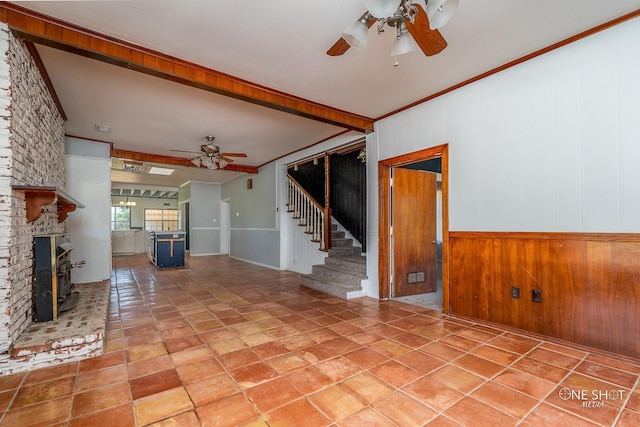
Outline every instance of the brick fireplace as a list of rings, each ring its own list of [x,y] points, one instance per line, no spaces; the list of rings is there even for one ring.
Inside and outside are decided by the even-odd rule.
[[[13,36],[5,24],[0,24],[0,201],[0,354],[6,353],[21,334],[33,321],[33,253],[32,248],[33,236],[39,234],[62,233],[66,230],[64,222],[59,223],[55,204],[45,205],[42,214],[34,221],[28,223],[25,212],[25,193],[13,191],[11,185],[53,186],[65,190],[64,120],[25,42]]]

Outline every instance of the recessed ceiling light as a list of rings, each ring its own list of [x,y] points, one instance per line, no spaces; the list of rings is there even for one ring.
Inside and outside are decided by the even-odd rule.
[[[148,172],[150,174],[166,175],[170,175],[175,172],[175,169],[171,169],[158,167],[151,167]]]
[[[110,133],[111,131],[111,127],[112,126],[95,124],[94,126],[96,131],[104,133]]]
[[[125,171],[136,173],[140,173],[143,165],[143,163],[137,162],[133,162],[125,161],[122,168],[124,172]]]

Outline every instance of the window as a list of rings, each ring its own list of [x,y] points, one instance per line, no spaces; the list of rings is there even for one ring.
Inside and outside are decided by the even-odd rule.
[[[113,206],[111,208],[111,230],[126,230],[130,229],[131,220],[130,216],[130,207]]]
[[[145,230],[150,231],[174,231],[179,230],[178,225],[178,210],[174,209],[145,209]]]

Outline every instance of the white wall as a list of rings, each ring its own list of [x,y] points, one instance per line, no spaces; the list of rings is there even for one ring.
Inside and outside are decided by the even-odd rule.
[[[72,270],[72,282],[77,283],[95,282],[109,279],[111,271],[110,209],[110,158],[92,158],[67,154],[66,159],[67,179],[67,192],[85,206],[71,213],[67,219],[67,231],[71,233],[71,238],[74,248],[70,255],[73,263],[84,261],[86,265]]]
[[[449,230],[579,232],[640,232],[640,78],[640,19],[636,19],[524,63],[376,123],[376,134],[370,137],[379,149],[380,160],[449,142]],[[378,195],[376,189],[367,194]]]
[[[221,185],[201,182],[191,182],[189,186],[190,196],[190,252],[191,256],[200,255],[220,254],[220,217]]]

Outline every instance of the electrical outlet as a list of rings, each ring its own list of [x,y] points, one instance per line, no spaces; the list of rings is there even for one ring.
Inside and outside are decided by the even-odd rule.
[[[532,302],[541,303],[541,290],[537,290],[536,289],[532,290]]]
[[[519,299],[520,297],[520,288],[518,287],[512,286],[511,289],[511,297],[514,299]]]

